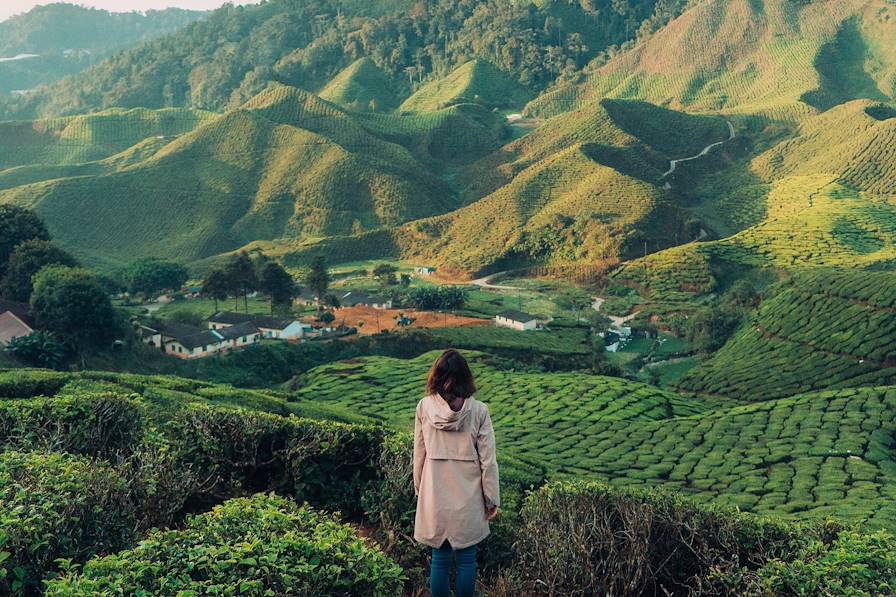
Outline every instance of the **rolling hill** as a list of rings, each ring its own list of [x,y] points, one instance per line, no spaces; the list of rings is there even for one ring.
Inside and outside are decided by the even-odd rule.
[[[490,107],[511,108],[524,106],[530,94],[520,84],[488,62],[480,59],[475,59],[460,66],[444,78],[437,79],[424,85],[400,105],[399,112],[431,112],[460,103],[477,103]]]
[[[380,68],[369,58],[362,58],[352,64],[332,79],[327,84],[318,94],[323,99],[347,109],[355,111],[388,112],[396,108],[399,102],[395,92],[396,82]]]
[[[527,110],[532,114],[553,115],[604,97],[641,99],[681,109],[738,113],[749,119],[759,115],[764,120],[791,122],[838,103],[860,98],[876,100],[896,97],[894,73],[896,58],[890,40],[896,33],[893,5],[883,0],[858,0],[813,2],[730,0],[712,0],[698,3],[645,42],[594,69],[581,83],[559,85],[531,103]]]
[[[678,384],[682,389],[743,399],[770,399],[824,389],[896,384],[896,316],[896,282],[892,273],[825,269],[795,272],[765,301],[754,315],[721,350],[689,372]]]
[[[449,188],[429,169],[438,167],[447,147],[467,146],[473,156],[495,147],[503,130],[494,116],[482,111],[457,109],[426,116],[355,117],[336,106],[300,90],[278,85],[258,95],[239,109],[221,116],[185,111],[120,110],[50,122],[1,124],[17,135],[0,154],[11,168],[0,171],[1,201],[33,206],[44,218],[59,243],[92,264],[109,267],[143,255],[160,255],[188,262],[231,250],[257,239],[322,237],[379,228],[451,211],[457,205]],[[16,167],[20,162],[44,162],[45,166]],[[30,148],[31,156],[15,150],[20,147]],[[169,218],[175,210],[181,217]]]

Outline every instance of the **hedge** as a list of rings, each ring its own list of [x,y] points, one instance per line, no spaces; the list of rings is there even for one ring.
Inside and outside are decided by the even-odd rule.
[[[54,561],[59,557],[82,561],[95,553],[114,551],[128,546],[133,538],[135,513],[128,499],[125,479],[113,468],[78,456],[7,451],[0,454],[0,594],[26,594],[35,590],[54,567]]]
[[[553,595],[644,595],[729,593],[739,571],[757,569],[773,559],[793,561],[809,537],[827,545],[841,529],[834,523],[805,524],[767,519],[728,508],[708,507],[675,493],[656,490],[623,490],[598,482],[563,482],[551,483],[528,495],[523,507],[517,545],[520,572],[527,590]]]
[[[155,531],[133,549],[87,562],[82,572],[72,566],[64,576],[48,583],[47,596],[130,595],[258,595],[397,595],[404,589],[402,569],[376,549],[365,544],[352,529],[329,516],[277,496],[260,494],[251,498],[233,499],[205,514],[189,518],[182,530]]]

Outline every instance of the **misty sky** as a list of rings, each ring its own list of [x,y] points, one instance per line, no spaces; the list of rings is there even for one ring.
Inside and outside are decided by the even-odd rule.
[[[224,4],[226,0],[77,0],[70,3],[101,8],[112,11],[126,11],[156,9],[170,7],[204,10],[216,8]],[[23,13],[38,5],[53,3],[54,0],[0,0],[0,21],[4,20],[13,15]],[[260,0],[231,0],[233,4],[249,4],[256,3]]]

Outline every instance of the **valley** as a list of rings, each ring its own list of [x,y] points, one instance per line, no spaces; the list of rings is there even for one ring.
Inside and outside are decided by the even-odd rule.
[[[494,424],[505,502],[481,551],[479,593],[486,595],[882,595],[896,593],[896,43],[896,5],[890,0],[466,0],[272,1],[197,14],[150,12],[136,19],[147,27],[68,76],[42,80],[29,91],[0,99],[0,501],[29,515],[0,518],[0,594],[39,595],[162,594],[172,585],[187,594],[418,595],[425,591],[429,552],[415,544],[410,432],[431,364],[448,347],[466,355]],[[0,92],[19,80],[4,71],[45,60],[45,52],[23,42],[1,45]],[[211,567],[203,550],[219,550],[236,571]],[[40,9],[0,27],[28,32]],[[70,510],[57,507],[69,495],[85,496]],[[292,521],[289,536],[268,520]],[[157,577],[139,571],[153,560]]]

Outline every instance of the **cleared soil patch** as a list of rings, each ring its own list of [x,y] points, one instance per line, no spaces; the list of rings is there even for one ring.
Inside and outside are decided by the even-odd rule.
[[[398,320],[400,312],[413,321],[409,328],[446,328],[484,326],[488,326],[493,323],[489,320],[424,311],[392,309],[386,310],[379,310],[368,307],[349,307],[336,310],[336,323],[357,327],[360,335],[372,335],[385,330],[393,330],[398,328]]]

